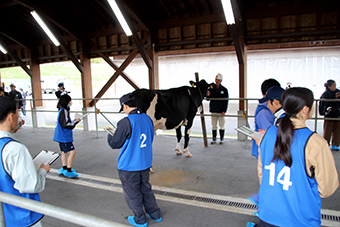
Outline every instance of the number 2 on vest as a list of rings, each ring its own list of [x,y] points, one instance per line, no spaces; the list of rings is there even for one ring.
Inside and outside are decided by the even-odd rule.
[[[289,191],[289,186],[292,186],[292,182],[290,180],[290,168],[286,166],[282,168],[282,169],[278,174],[277,178],[276,179],[277,182],[283,185],[283,190]],[[275,163],[271,163],[270,165],[265,166],[265,169],[270,171],[269,176],[269,185],[274,186],[275,176]],[[283,181],[282,179],[283,176]]]
[[[141,141],[142,139],[140,146],[140,148],[146,147],[146,143],[145,142],[147,137],[143,132],[140,137]]]

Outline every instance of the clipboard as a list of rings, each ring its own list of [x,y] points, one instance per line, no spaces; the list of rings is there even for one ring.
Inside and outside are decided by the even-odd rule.
[[[43,150],[33,158],[33,160],[34,164],[37,170],[40,168],[41,164],[47,165],[48,163],[51,164],[61,155],[57,152],[55,152],[47,150]]]
[[[104,128],[105,131],[112,136],[113,136],[114,132],[114,129],[113,131],[110,127],[110,129]]]
[[[245,126],[242,126],[238,128],[235,128],[235,130],[250,137],[254,137],[259,140],[262,138],[263,134],[260,133],[255,131],[250,128]]]
[[[75,115],[74,119],[81,119],[81,120],[86,117],[86,116],[90,114],[91,113],[84,114],[86,115],[81,115],[77,113],[75,113]]]

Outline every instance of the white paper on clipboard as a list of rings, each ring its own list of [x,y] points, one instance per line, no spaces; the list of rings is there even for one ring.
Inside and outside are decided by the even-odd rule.
[[[81,120],[86,117],[86,116],[90,114],[91,113],[88,113],[84,115],[78,114],[76,111],[74,118],[75,119],[81,119]]]
[[[48,163],[51,164],[61,155],[57,152],[47,150],[43,150],[33,158],[34,164],[37,170],[40,168],[41,164],[47,165]]]
[[[242,126],[238,128],[235,128],[235,130],[250,137],[254,137],[259,140],[262,138],[263,134],[260,133],[253,130],[248,127],[244,126]]]
[[[108,133],[113,136],[115,130],[110,128],[104,128],[104,130]]]

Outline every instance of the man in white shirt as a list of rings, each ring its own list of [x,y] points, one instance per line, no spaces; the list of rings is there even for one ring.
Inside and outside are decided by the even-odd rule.
[[[38,170],[36,170],[32,157],[25,145],[16,140],[13,134],[18,130],[18,117],[19,117],[15,102],[13,99],[6,97],[0,97],[0,151],[2,152],[0,166],[0,191],[30,199],[40,201],[39,195],[38,193],[43,191],[45,187],[46,176],[50,169],[49,163],[46,165],[42,164]],[[35,212],[3,203],[6,226],[29,226],[40,227],[43,215]]]

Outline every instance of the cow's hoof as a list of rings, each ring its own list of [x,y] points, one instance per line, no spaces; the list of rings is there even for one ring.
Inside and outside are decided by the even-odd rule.
[[[190,157],[194,156],[190,153],[186,154],[186,157]]]
[[[182,155],[183,154],[181,150],[177,149],[175,149],[176,153],[176,155]]]

